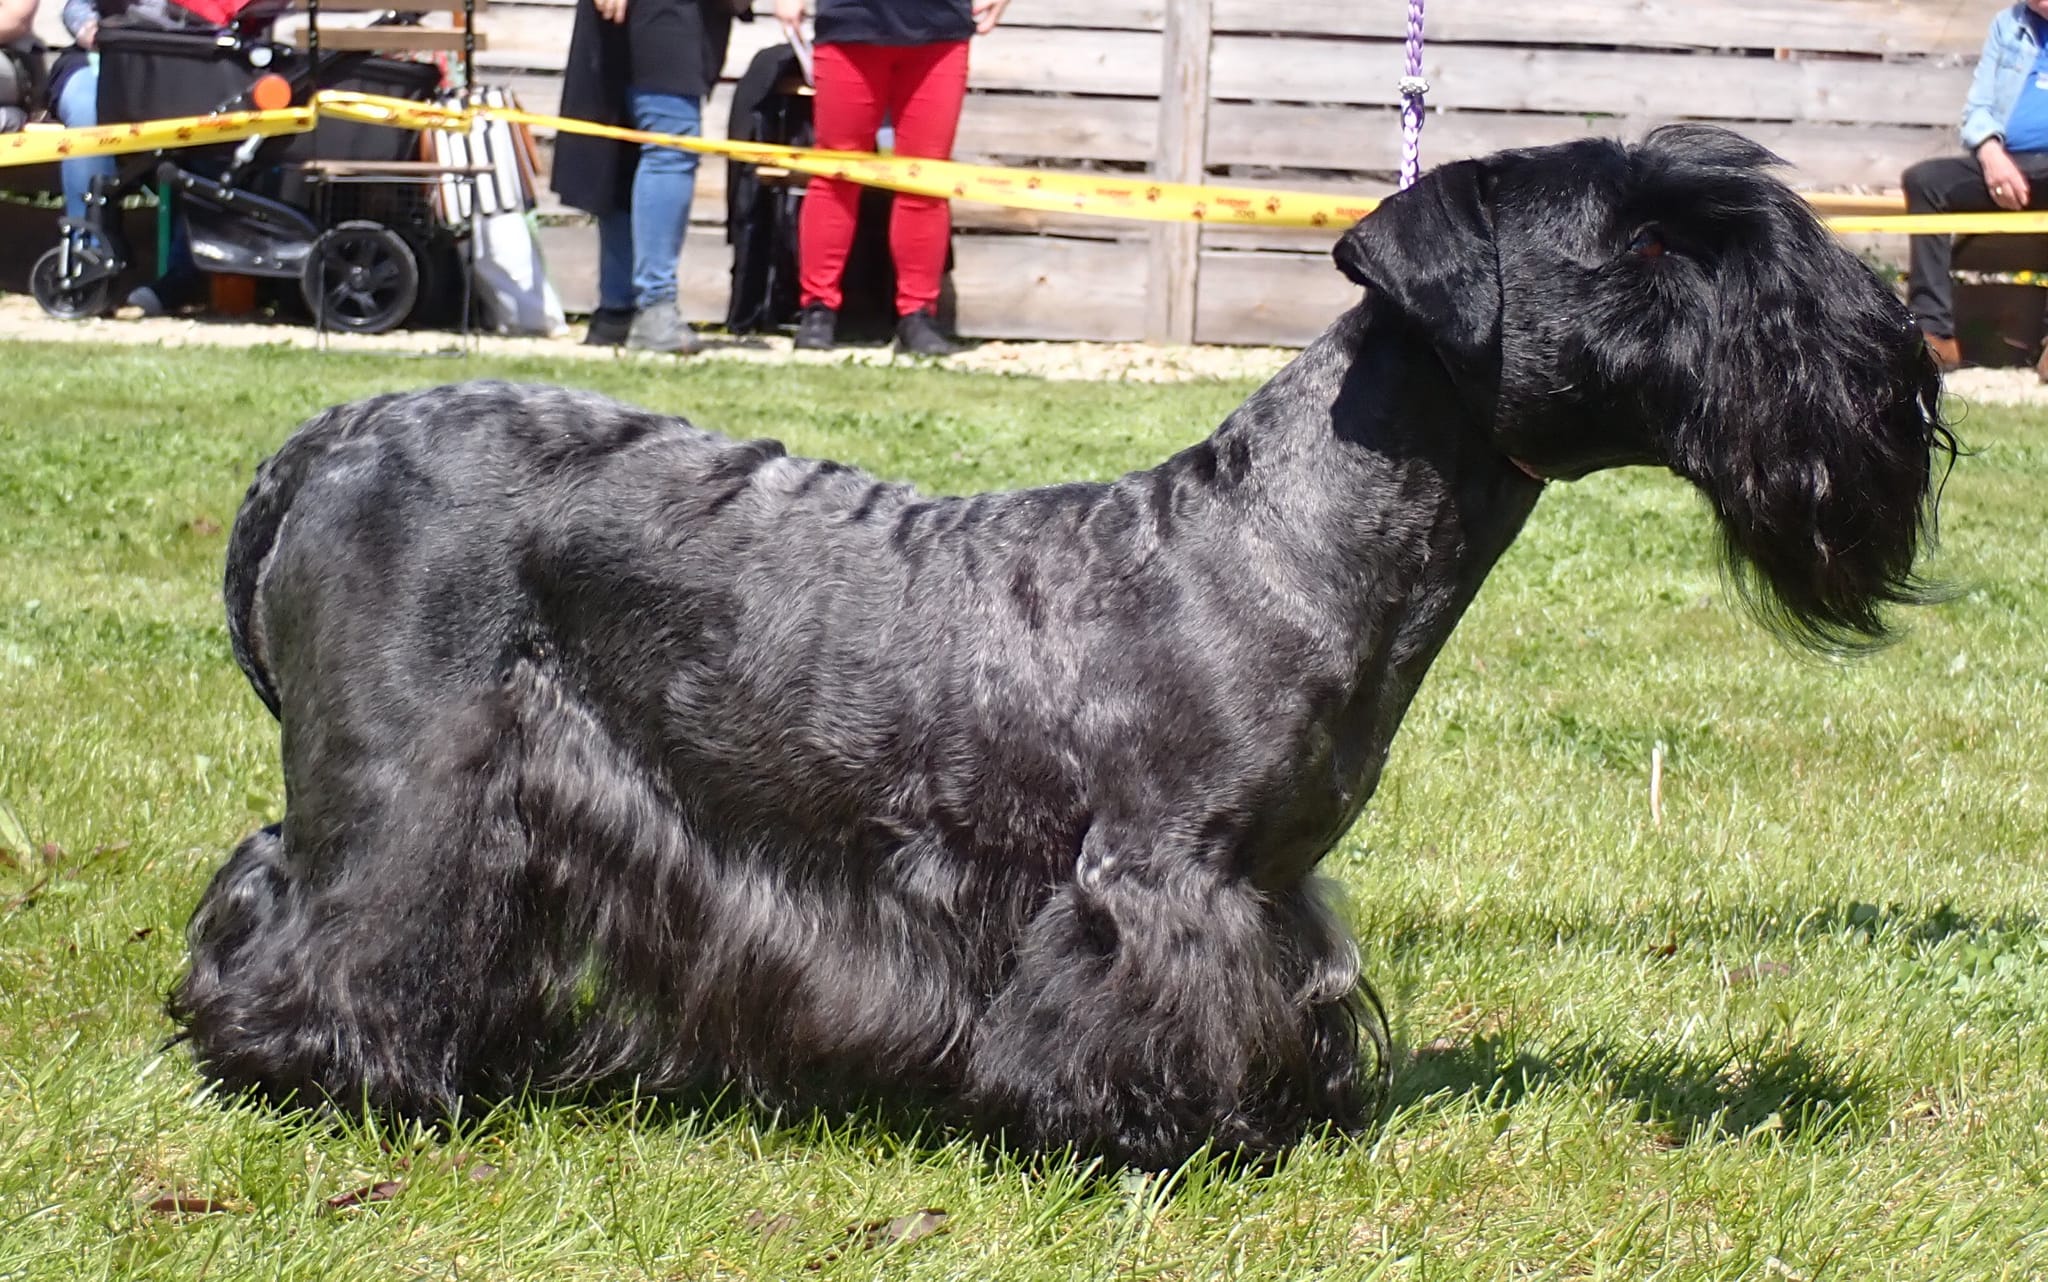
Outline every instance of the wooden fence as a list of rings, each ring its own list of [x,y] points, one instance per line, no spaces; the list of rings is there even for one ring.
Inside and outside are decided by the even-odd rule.
[[[1724,122],[1775,149],[1791,163],[1794,183],[1817,190],[1892,190],[1904,165],[1951,149],[1971,66],[1996,3],[1949,0],[1554,0],[1534,6],[1487,0],[1431,0],[1425,74],[1432,86],[1423,144],[1425,164],[1598,133],[1629,137],[1676,118]],[[1169,179],[1386,193],[1399,160],[1398,95],[1406,5],[1393,0],[1013,0],[1004,27],[976,42],[959,146],[961,159],[1070,169],[1149,172]],[[1353,294],[1326,257],[1331,233],[1136,224],[963,205],[956,205],[955,293],[961,332],[984,336],[1296,343],[1316,334]],[[551,111],[571,13],[564,0],[498,0],[487,19],[493,43],[483,62],[535,109]],[[723,316],[730,255],[723,238],[723,164],[704,166],[684,263],[687,311],[700,320]],[[594,234],[573,226],[549,230],[548,253],[566,297],[588,306]],[[728,78],[778,34],[764,0],[761,19],[736,27]],[[708,132],[722,134],[729,108],[729,85],[707,105]]]
[[[1513,146],[1542,144],[1596,133],[1630,137],[1677,118],[1727,123],[1790,160],[1794,183],[1814,190],[1893,190],[1906,163],[1954,149],[1961,103],[1995,0],[1551,0],[1533,5],[1487,0],[1429,0],[1426,75],[1432,86],[1422,152],[1427,165]],[[975,43],[958,153],[965,160],[1085,171],[1148,172],[1171,179],[1385,194],[1397,165],[1405,0],[1013,0],[1002,28]],[[1332,233],[1125,223],[957,203],[954,282],[959,330],[973,336],[1295,343],[1313,336],[1354,294],[1326,257]],[[573,0],[495,0],[482,22],[490,44],[479,60],[489,80],[511,85],[530,109],[555,110]],[[686,312],[698,320],[724,316],[731,255],[723,237],[725,165],[703,165],[683,262]],[[596,235],[589,227],[551,221],[545,241],[554,277],[573,309],[593,303]],[[757,51],[781,38],[765,0],[755,21],[737,25],[724,83],[706,106],[707,134],[724,136],[734,80]],[[1904,242],[1886,239],[1874,248],[1896,259]]]

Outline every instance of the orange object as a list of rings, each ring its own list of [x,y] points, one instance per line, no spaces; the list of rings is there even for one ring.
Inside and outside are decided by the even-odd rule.
[[[227,274],[208,274],[210,310],[217,314],[229,316],[248,315],[256,310],[256,279],[250,276]]]
[[[267,111],[284,109],[291,106],[292,92],[289,82],[283,77],[274,73],[259,76],[252,84],[249,91],[251,101],[256,109]]]

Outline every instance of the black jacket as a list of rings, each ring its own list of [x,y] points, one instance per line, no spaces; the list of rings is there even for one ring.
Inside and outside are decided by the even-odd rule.
[[[970,39],[975,33],[970,0],[817,0],[816,39],[818,44],[874,44],[892,46],[917,46]]]
[[[607,125],[631,127],[626,95],[629,87],[705,99],[717,82],[729,42],[733,11],[726,0],[629,0],[626,24],[602,20],[591,0],[578,0],[564,75],[561,106],[562,116]],[[595,215],[629,207],[637,145],[563,132],[556,143],[550,184],[567,205]]]

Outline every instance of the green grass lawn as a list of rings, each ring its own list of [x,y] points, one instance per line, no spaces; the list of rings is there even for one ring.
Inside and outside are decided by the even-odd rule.
[[[1388,1123],[1360,1139],[1311,1141],[1269,1178],[1196,1163],[1169,1182],[1105,1179],[1066,1163],[1023,1163],[867,1119],[520,1105],[436,1136],[223,1104],[205,1095],[159,1013],[191,905],[233,841],[282,810],[275,728],[230,660],[217,594],[225,532],[254,465],[314,409],[361,394],[482,373],[572,382],[951,492],[1117,474],[1202,436],[1250,387],[1055,384],[907,369],[407,360],[299,353],[0,345],[0,950],[0,1278],[337,1279],[1812,1277],[1984,1278],[2048,1275],[2048,1269],[2048,415],[1958,408],[1970,455],[1949,480],[1935,571],[1960,589],[1884,653],[1841,666],[1787,652],[1731,607],[1700,502],[1665,474],[1609,473],[1549,494],[1437,664],[1396,744],[1379,797],[1330,863],[1406,1050]],[[936,1234],[864,1229],[923,1207],[947,1213]],[[1662,823],[1650,814],[1650,762],[1663,746]]]

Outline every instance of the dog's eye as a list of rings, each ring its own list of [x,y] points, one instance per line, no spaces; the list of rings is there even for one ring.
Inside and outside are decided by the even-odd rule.
[[[1628,246],[1629,252],[1645,258],[1656,258],[1666,253],[1666,244],[1660,228],[1654,224],[1646,224],[1636,230]]]

